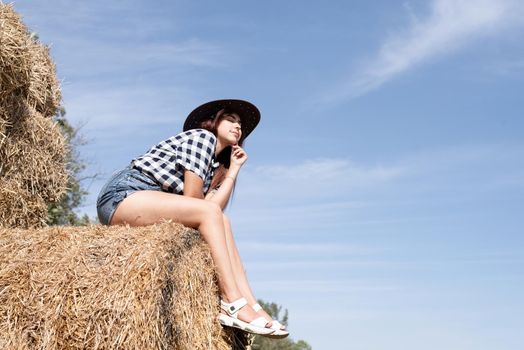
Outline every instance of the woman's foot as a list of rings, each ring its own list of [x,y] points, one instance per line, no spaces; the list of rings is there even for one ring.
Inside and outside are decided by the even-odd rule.
[[[241,308],[238,312],[238,319],[248,323],[264,315],[262,315],[254,311],[252,307],[248,305],[245,305],[247,306]],[[269,323],[265,326],[268,328],[272,327],[271,326],[271,322],[267,322]],[[224,310],[221,310],[221,312],[227,314]],[[267,319],[265,316],[264,319],[265,317],[267,321]]]
[[[266,320],[271,319],[272,321],[272,328],[274,331],[273,333],[265,335],[264,336],[271,338],[278,339],[287,338],[285,337],[289,336],[289,332],[287,331],[285,326],[281,324],[278,320],[273,320],[270,315],[266,313],[258,303],[257,303],[253,305],[253,309]]]
[[[267,320],[271,328],[273,320],[271,316],[257,303],[258,304],[253,305],[252,308],[258,315],[263,317]],[[283,325],[281,325],[280,329],[283,330],[284,330],[287,328]]]
[[[231,302],[221,300],[221,315],[218,317],[222,325],[235,327],[252,333],[264,335],[275,332],[271,327],[272,323],[266,321],[266,319],[257,314],[250,305],[248,305],[245,298],[241,298]]]

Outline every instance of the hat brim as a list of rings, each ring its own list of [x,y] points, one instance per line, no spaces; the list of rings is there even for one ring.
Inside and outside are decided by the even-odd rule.
[[[253,131],[260,121],[260,112],[257,107],[248,101],[232,99],[226,99],[222,100],[217,100],[208,102],[194,109],[187,117],[183,127],[183,131],[198,128],[203,121],[213,118],[216,114],[218,112],[223,109],[227,109],[238,114],[241,120],[242,138],[244,139]]]

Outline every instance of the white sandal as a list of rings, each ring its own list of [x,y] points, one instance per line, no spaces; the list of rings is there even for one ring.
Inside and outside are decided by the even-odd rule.
[[[278,339],[287,337],[290,333],[287,331],[282,329],[283,325],[277,320],[273,319],[271,328],[272,330],[273,328],[274,332],[266,335],[267,337],[272,338]],[[262,309],[261,305],[257,303],[252,306],[252,307],[255,311],[256,312],[257,312]]]
[[[219,316],[219,322],[224,326],[235,327],[250,333],[262,335],[267,335],[275,332],[274,328],[268,328],[264,326],[268,323],[264,317],[259,317],[249,323],[238,319],[238,313],[247,303],[246,298],[241,298],[231,303],[227,303],[222,300],[220,301],[221,309],[225,311],[228,315],[221,313]]]

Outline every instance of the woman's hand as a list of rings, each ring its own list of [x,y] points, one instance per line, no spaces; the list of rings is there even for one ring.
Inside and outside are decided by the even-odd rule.
[[[248,157],[245,151],[239,146],[238,145],[234,145],[233,147],[232,145],[231,160],[230,158],[231,165],[235,165],[239,167],[240,167],[247,161]]]

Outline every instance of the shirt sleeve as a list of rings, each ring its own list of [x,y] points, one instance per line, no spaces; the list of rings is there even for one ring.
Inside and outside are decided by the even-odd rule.
[[[176,151],[176,164],[192,172],[199,176],[205,182],[206,175],[210,168],[216,145],[216,138],[210,131],[199,129],[195,129],[194,132],[189,135],[188,139],[177,146]]]

